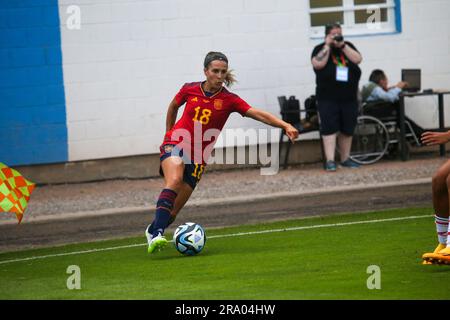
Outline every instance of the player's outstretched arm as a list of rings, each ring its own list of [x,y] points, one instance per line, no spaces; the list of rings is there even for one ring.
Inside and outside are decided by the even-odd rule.
[[[290,124],[276,117],[270,113],[259,109],[251,108],[247,111],[246,116],[269,125],[283,129],[286,133],[291,141],[294,142],[297,137],[298,137],[299,133],[297,129],[296,129]]]
[[[444,144],[450,141],[450,131],[446,131],[448,132],[426,132],[422,134],[421,138],[422,142],[426,145],[433,145]]]

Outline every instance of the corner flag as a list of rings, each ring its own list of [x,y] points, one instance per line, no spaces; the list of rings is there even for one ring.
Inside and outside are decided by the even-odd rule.
[[[25,179],[20,173],[0,162],[0,212],[8,212],[15,213],[19,224],[20,224],[32,192],[35,186],[35,184]]]

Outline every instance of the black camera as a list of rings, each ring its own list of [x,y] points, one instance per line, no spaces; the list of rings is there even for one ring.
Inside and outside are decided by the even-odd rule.
[[[338,42],[342,42],[344,39],[345,38],[341,35],[337,35],[332,39]]]

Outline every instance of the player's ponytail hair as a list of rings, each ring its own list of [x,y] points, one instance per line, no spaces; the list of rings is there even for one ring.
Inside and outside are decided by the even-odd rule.
[[[219,52],[215,52],[211,51],[206,56],[204,60],[204,68],[207,69],[212,61],[217,60],[226,62],[228,65],[228,59],[223,53]],[[233,70],[228,70],[224,81],[227,87],[231,87],[233,84],[237,82],[235,75],[233,74]]]
[[[226,73],[225,79],[224,81],[227,87],[230,87],[237,82],[235,75],[233,73],[234,70],[228,70],[227,75]]]

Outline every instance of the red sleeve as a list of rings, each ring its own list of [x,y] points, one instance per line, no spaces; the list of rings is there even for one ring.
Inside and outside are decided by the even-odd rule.
[[[175,96],[174,98],[178,104],[180,106],[184,104],[187,100],[187,84],[184,84],[183,86]]]
[[[239,113],[243,116],[245,116],[246,112],[252,107],[250,105],[238,96],[236,96],[234,100],[234,111],[235,111]]]

